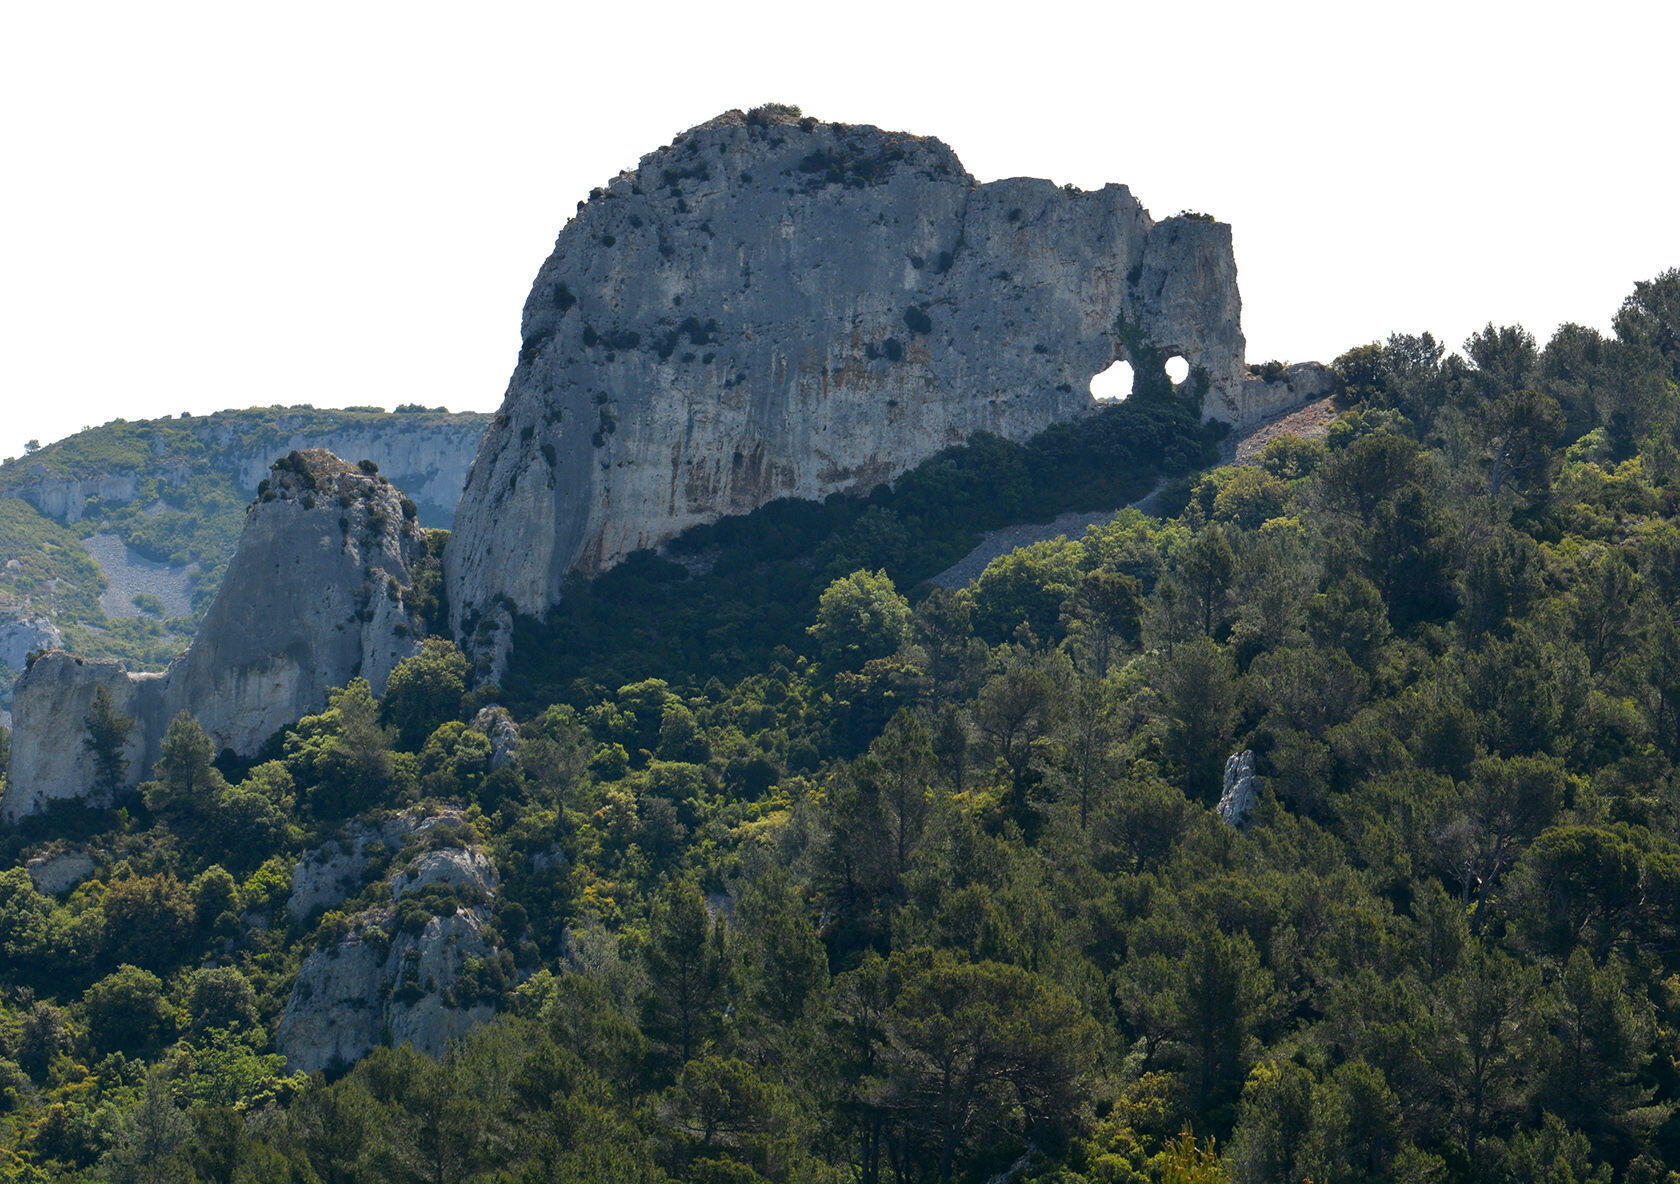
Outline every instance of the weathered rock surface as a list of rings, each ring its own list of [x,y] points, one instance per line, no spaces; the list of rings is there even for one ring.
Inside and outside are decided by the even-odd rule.
[[[521,359],[469,475],[445,563],[457,632],[513,611],[538,614],[555,602],[568,572],[596,573],[689,527],[786,497],[819,498],[837,490],[866,490],[981,430],[1018,440],[1093,410],[1088,380],[1122,356],[1141,366],[1182,354],[1207,386],[1204,414],[1241,425],[1250,417],[1230,227],[1194,214],[1156,221],[1122,185],[1087,193],[1028,178],[978,184],[940,141],[866,128],[731,112],[684,134],[594,194],[562,232],[524,307]]]
[[[1251,370],[1242,385],[1243,420],[1234,426],[1248,427],[1279,414],[1329,396],[1337,392],[1339,385],[1332,371],[1320,362],[1290,364],[1279,374],[1265,374]]]
[[[1255,771],[1255,759],[1252,750],[1244,750],[1229,757],[1224,770],[1222,792],[1215,811],[1228,826],[1240,829],[1246,825],[1258,801],[1260,783]]]
[[[469,726],[488,737],[493,745],[490,763],[492,770],[500,769],[513,763],[517,757],[520,732],[518,725],[506,708],[495,704],[479,709]]]
[[[449,526],[487,417],[479,414],[458,414],[441,424],[409,425],[401,414],[390,416],[382,425],[328,430],[291,430],[277,448],[272,442],[241,448],[236,441],[226,441],[226,460],[241,488],[255,489],[278,454],[322,448],[346,459],[369,459],[419,507],[421,520],[431,525]],[[199,434],[211,443],[224,443],[213,427]],[[287,420],[282,416],[280,427],[287,430]]]
[[[491,937],[489,905],[500,884],[496,868],[482,848],[467,844],[425,850],[391,875],[392,900],[427,886],[442,884],[455,889],[455,906],[426,920],[423,927],[402,926],[394,903],[377,906],[351,917],[348,932],[305,958],[276,1033],[276,1046],[294,1069],[310,1071],[353,1062],[387,1039],[395,1047],[406,1043],[433,1056],[495,1012],[490,1001],[473,997],[462,976],[469,960],[494,958],[499,951]]]
[[[29,653],[46,651],[63,646],[63,635],[53,622],[44,617],[27,615],[19,617],[0,615],[0,664],[16,671],[24,670]]]
[[[376,824],[358,821],[350,823],[342,838],[334,839],[304,854],[293,868],[287,911],[293,920],[301,922],[317,911],[338,906],[360,889],[377,860],[396,854],[411,835],[422,834],[444,825],[460,826],[464,817],[458,809],[449,809],[424,817],[412,812],[399,813]]]
[[[43,469],[35,480],[12,491],[48,516],[67,523],[80,522],[89,501],[94,499],[124,505],[135,497],[138,489],[138,475],[131,471],[81,477],[66,477],[46,474]]]
[[[328,690],[361,674],[379,691],[396,663],[414,650],[420,626],[409,603],[416,564],[426,551],[424,532],[404,514],[397,488],[325,452],[293,453],[276,464],[265,490],[249,514],[236,554],[191,647],[162,674],[131,674],[118,662],[88,662],[59,650],[41,657],[15,685],[14,738],[2,814],[12,820],[63,797],[93,801],[93,758],[85,744],[85,724],[97,687],[105,687],[117,709],[131,718],[125,789],[145,778],[168,722],[183,709],[199,719],[217,747],[249,756],[278,728],[324,706]]]
[[[92,502],[124,506],[135,499],[148,472],[176,486],[203,467],[225,471],[246,494],[254,494],[275,459],[294,451],[325,450],[352,460],[370,459],[420,507],[422,522],[448,527],[488,416],[478,413],[383,414],[371,409],[343,412],[281,408],[266,425],[252,425],[264,410],[222,412],[193,421],[189,430],[173,420],[147,421],[135,426],[145,430],[156,424],[152,465],[144,472],[130,465],[87,462],[88,471],[65,473],[29,457],[0,468],[0,496],[20,497],[48,516],[69,524],[82,520]],[[184,430],[205,447],[184,459],[177,452]]]
[[[70,849],[47,852],[29,858],[24,865],[37,890],[45,894],[61,895],[92,876],[97,866],[94,857],[85,850]]]

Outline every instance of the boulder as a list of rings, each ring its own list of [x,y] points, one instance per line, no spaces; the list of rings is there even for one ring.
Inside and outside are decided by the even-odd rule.
[[[493,704],[479,710],[471,722],[471,728],[487,736],[492,744],[491,769],[500,769],[512,763],[516,759],[520,734],[518,725],[506,708]]]
[[[51,895],[61,895],[93,876],[97,865],[93,856],[85,850],[59,850],[42,853],[28,859],[25,864],[25,869],[39,892]]]

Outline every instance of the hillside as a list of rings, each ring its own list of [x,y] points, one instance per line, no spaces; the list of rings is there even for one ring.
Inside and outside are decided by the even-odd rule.
[[[1044,447],[954,453],[870,504],[769,508],[582,585],[564,666],[530,663],[512,716],[443,638],[393,672],[381,699],[356,679],[251,762],[212,764],[204,733],[183,717],[151,779],[124,812],[61,807],[0,831],[0,1071],[7,1083],[0,1136],[17,1179],[133,1179],[144,1162],[171,1179],[803,1181],[1049,1179],[1072,1181],[1672,1181],[1680,1155],[1680,732],[1674,687],[1680,490],[1680,271],[1630,297],[1611,339],[1570,325],[1542,347],[1517,327],[1487,328],[1453,356],[1427,337],[1395,337],[1340,357],[1341,409],[1321,441],[1277,434],[1246,461],[1193,475],[1159,516],[1129,510],[1073,539],[1049,539],[999,558],[959,591],[899,588],[878,566],[936,570],[975,538],[984,515],[945,537],[911,496],[935,472],[957,490],[970,470],[1027,500],[1077,474]],[[819,556],[839,573],[794,619],[764,614],[755,589],[806,580]]]
[[[488,415],[411,408],[391,413],[375,409],[325,410],[298,406],[225,411],[208,416],[111,423],[91,428],[0,465],[0,708],[9,703],[11,685],[28,652],[53,639],[88,657],[121,659],[137,670],[160,669],[186,645],[217,589],[256,490],[274,459],[297,449],[323,448],[354,460],[371,459],[415,502],[422,525],[447,528]]]
[[[1125,188],[975,181],[936,139],[819,121],[775,105],[695,127],[581,202],[532,288],[506,402],[484,431],[452,530],[425,529],[457,491],[474,417],[285,409],[104,427],[0,469],[14,648],[57,631],[126,660],[53,652],[26,662],[0,764],[0,1182],[618,1184],[1680,1184],[1680,269],[1635,285],[1604,332],[1568,323],[1547,340],[1492,322],[1452,352],[1428,334],[1389,336],[1319,363],[1247,365],[1230,228],[1203,214],[1155,220]],[[1101,401],[1082,383],[1124,360],[1131,393]],[[180,641],[197,614],[190,648],[163,673],[132,668]]]

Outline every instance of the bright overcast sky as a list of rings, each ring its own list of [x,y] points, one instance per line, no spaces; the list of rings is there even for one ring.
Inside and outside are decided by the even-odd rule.
[[[1565,319],[1604,326],[1634,282],[1680,264],[1680,172],[1673,77],[1680,4],[1411,3],[1298,5],[885,3],[665,4],[84,3],[0,3],[0,457],[101,421],[279,402],[495,408],[515,359],[522,299],[562,223],[588,191],[682,130],[727,108],[788,101],[823,119],[870,123],[942,137],[980,180],[1027,174],[1090,187],[1123,181],[1157,217],[1196,208],[1233,223],[1250,360],[1326,358],[1392,331],[1432,330],[1454,345],[1487,320],[1523,323],[1543,339]]]

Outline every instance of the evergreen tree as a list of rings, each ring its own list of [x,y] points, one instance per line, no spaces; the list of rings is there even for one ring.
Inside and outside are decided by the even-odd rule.
[[[127,739],[134,721],[117,710],[107,689],[96,685],[89,713],[85,720],[86,735],[83,743],[94,763],[94,788],[101,797],[108,798],[120,788],[130,763],[126,754]]]

